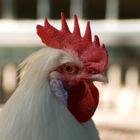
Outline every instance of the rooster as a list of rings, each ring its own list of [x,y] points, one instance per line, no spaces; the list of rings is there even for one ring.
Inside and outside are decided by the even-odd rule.
[[[87,26],[83,38],[81,35],[78,20],[76,15],[74,15],[74,28],[73,32],[70,32],[65,17],[64,13],[61,13],[62,30],[58,30],[51,25],[46,18],[43,26],[37,24],[37,33],[47,47],[44,48],[32,54],[21,63],[19,67],[21,69],[20,80],[19,84],[14,93],[4,106],[0,114],[0,140],[99,140],[99,135],[94,123],[91,118],[93,115],[97,107],[99,99],[99,93],[93,82],[96,81],[106,82],[107,78],[103,74],[108,62],[108,55],[104,45],[100,46],[99,39],[96,35],[93,42],[90,27],[90,22],[87,22]]]

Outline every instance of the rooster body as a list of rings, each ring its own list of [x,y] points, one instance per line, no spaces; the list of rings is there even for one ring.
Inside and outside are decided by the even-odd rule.
[[[95,140],[92,138],[90,138],[90,131],[94,134],[95,133],[98,137],[96,128],[91,120],[89,122],[81,124],[75,120],[75,119],[64,105],[53,95],[49,85],[49,81],[45,80],[50,70],[50,65],[52,69],[56,69],[55,68],[63,63],[68,61],[73,62],[78,61],[78,59],[70,55],[63,51],[50,48],[45,48],[35,53],[24,61],[21,65],[24,68],[21,74],[21,80],[18,87],[13,95],[4,107],[2,112],[0,114],[0,136],[1,140],[18,140],[22,138],[22,140],[47,140],[48,138],[51,140],[78,140],[76,139],[85,140]],[[88,126],[90,130],[88,131]]]
[[[65,20],[63,12],[61,16],[62,24],[62,30],[58,31],[48,23],[46,18],[44,26],[37,25],[37,33],[48,47],[40,50],[34,53],[23,61],[19,67],[21,70],[19,85],[12,96],[7,102],[0,114],[0,140],[99,140],[98,132],[91,118],[97,108],[98,102],[98,90],[91,81],[106,81],[107,79],[101,74],[104,70],[107,64],[107,53],[104,46],[100,46],[99,40],[97,36],[95,36],[95,41],[92,43],[90,27],[88,22],[85,34],[83,38],[80,36],[80,32],[77,17],[74,18],[74,29],[73,33],[70,33]],[[60,84],[54,86],[52,81]],[[86,49],[82,46],[88,47]]]

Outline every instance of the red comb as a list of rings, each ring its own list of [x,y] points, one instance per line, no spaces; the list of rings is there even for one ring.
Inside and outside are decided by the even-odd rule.
[[[45,19],[44,26],[38,25],[37,26],[37,33],[40,37],[41,38],[43,43],[50,47],[60,49],[71,52],[76,52],[80,58],[81,58],[85,65],[88,69],[92,69],[98,72],[103,72],[108,62],[108,55],[104,45],[100,46],[100,44],[98,36],[94,36],[94,40],[92,43],[92,35],[90,27],[90,22],[87,22],[87,24],[84,36],[82,38],[81,35],[78,20],[76,15],[74,15],[74,29],[72,33],[70,31],[67,24],[64,13],[61,13],[61,21],[62,26],[61,30],[58,30],[49,24],[47,18]]]

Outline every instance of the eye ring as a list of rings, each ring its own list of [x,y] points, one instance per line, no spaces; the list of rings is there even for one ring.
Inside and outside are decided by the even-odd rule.
[[[73,66],[69,64],[65,64],[63,67],[63,71],[68,74],[72,74],[75,73],[75,69],[74,66]]]

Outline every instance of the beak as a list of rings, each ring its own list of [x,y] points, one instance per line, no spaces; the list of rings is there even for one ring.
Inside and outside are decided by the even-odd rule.
[[[85,78],[87,82],[92,82],[97,81],[101,82],[108,83],[108,80],[106,76],[102,74],[96,74],[94,75],[93,75],[89,77],[87,77]]]

